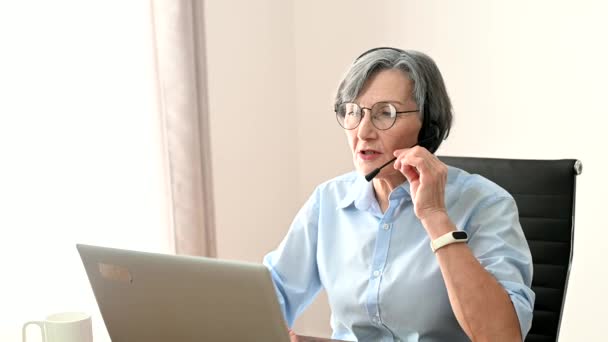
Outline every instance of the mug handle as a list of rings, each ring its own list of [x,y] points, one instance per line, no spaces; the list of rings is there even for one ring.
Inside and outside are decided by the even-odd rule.
[[[24,324],[22,330],[22,342],[26,342],[26,330],[27,326],[32,325],[37,325],[40,329],[41,330],[42,342],[46,342],[46,334],[44,326],[44,322],[40,321],[29,321]]]

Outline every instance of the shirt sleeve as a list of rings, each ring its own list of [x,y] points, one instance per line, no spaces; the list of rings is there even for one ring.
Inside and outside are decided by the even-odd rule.
[[[316,258],[317,244],[317,234],[319,211],[319,190],[317,189],[297,214],[292,223],[287,234],[276,250],[272,251],[264,257],[263,264],[269,269],[286,322],[291,327],[298,316],[313,300],[321,289],[321,284],[319,276]]]
[[[510,297],[519,320],[522,339],[526,336],[531,327],[535,295],[531,288],[533,272],[533,265],[530,250],[519,221],[519,216],[516,204],[512,197],[506,196],[495,196],[481,203],[472,215],[469,221],[468,228],[470,236],[469,245],[476,257],[486,270],[491,273],[504,288]]]

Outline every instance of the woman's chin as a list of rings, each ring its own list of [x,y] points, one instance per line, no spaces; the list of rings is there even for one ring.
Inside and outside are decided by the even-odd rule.
[[[405,180],[405,177],[400,171],[396,170],[391,166],[387,166],[381,170],[375,178],[380,179],[392,180],[396,180],[400,181],[401,179]]]
[[[359,165],[356,165],[356,171],[360,174],[364,176],[375,170],[375,168],[367,165],[363,166]]]
[[[355,163],[355,168],[357,172],[363,176],[365,176],[370,173],[376,170],[376,168],[382,165],[382,163],[374,163],[378,165],[367,162],[363,162],[359,161]],[[376,177],[395,177],[397,173],[401,174],[399,171],[394,169],[392,164],[390,164],[381,169],[381,170]]]

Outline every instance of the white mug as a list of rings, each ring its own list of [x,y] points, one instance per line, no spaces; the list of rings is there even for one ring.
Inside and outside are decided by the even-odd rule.
[[[26,327],[32,324],[40,326],[42,337],[42,342],[93,342],[91,318],[90,315],[79,312],[67,312],[50,315],[43,321],[33,321],[27,322],[23,325],[22,332],[23,342],[26,342]]]

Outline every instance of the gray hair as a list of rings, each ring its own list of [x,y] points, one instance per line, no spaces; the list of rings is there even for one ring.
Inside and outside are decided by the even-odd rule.
[[[342,103],[354,101],[359,94],[369,77],[380,70],[391,69],[403,70],[413,83],[412,96],[421,112],[422,127],[419,134],[418,141],[433,136],[437,137],[429,142],[421,145],[433,153],[437,150],[443,140],[448,137],[452,123],[452,106],[441,73],[433,60],[424,53],[410,50],[406,51],[393,48],[378,48],[367,51],[357,58],[345,75],[338,88],[334,104],[336,109]]]

